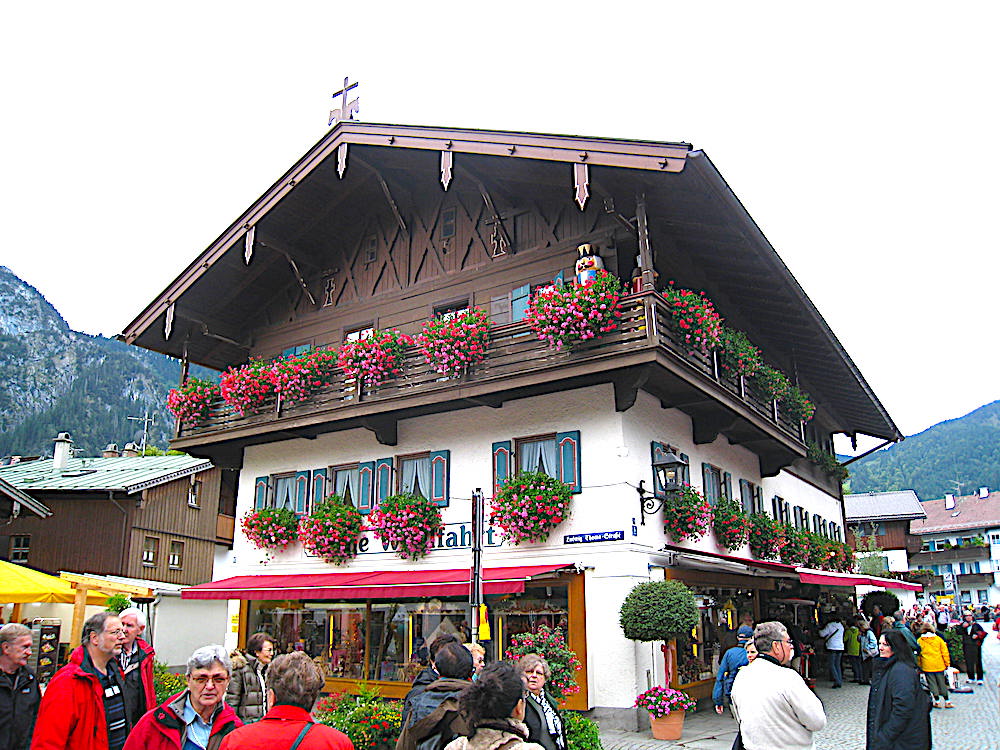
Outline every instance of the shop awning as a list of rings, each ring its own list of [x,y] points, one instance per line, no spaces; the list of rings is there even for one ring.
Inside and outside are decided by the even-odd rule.
[[[399,570],[310,574],[238,576],[182,589],[182,599],[284,600],[289,599],[387,599],[468,596],[470,588],[470,568],[447,570]],[[571,563],[544,565],[486,568],[483,573],[483,589],[485,594],[522,593],[529,579],[573,567]]]
[[[851,587],[860,586],[872,586],[882,588],[893,588],[916,591],[922,591],[922,585],[894,579],[847,573],[840,573],[804,568],[798,568],[799,579],[803,583],[822,585]]]
[[[764,575],[770,577],[780,577],[779,573],[786,573],[787,577],[794,578],[796,571],[795,566],[778,562],[753,559],[688,548],[670,544],[665,544],[663,550],[677,554],[677,565],[684,567],[701,567],[707,570],[720,570],[752,575]]]

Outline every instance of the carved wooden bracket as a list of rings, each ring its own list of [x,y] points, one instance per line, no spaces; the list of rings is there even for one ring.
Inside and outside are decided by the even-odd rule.
[[[337,166],[338,176],[342,179],[346,170],[348,151],[348,142],[343,142],[338,146],[337,153]]]
[[[454,153],[451,151],[441,151],[440,180],[445,191],[447,191],[453,176],[453,161]]]
[[[378,442],[383,445],[394,446],[398,444],[397,427],[397,420],[390,417],[373,418],[362,419],[362,426],[374,433]]]
[[[584,163],[576,163],[574,166],[575,199],[581,211],[584,210],[590,193],[589,184],[589,166]]]

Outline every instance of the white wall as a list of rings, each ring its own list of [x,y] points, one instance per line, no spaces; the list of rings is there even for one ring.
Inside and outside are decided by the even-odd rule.
[[[222,643],[228,618],[228,603],[224,601],[181,599],[179,595],[160,595],[153,611],[153,616],[148,626],[152,628],[151,639],[158,660],[173,668],[183,667],[195,649],[208,644]]]

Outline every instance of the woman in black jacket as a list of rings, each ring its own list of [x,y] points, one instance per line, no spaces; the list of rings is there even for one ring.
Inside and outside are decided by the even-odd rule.
[[[567,746],[565,731],[562,720],[554,700],[544,689],[545,683],[551,676],[551,670],[545,659],[538,654],[528,654],[521,657],[517,665],[527,687],[525,715],[524,721],[529,731],[528,742],[540,744],[545,750],[566,750]]]
[[[920,685],[912,650],[902,633],[892,628],[882,631],[879,641],[880,664],[876,665],[868,702],[866,750],[931,750],[930,710],[931,702],[930,696]]]

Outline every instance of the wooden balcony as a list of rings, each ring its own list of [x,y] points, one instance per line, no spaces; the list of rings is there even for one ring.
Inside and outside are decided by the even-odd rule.
[[[216,537],[216,543],[225,544],[231,547],[234,539],[235,521],[235,517],[224,514],[217,514]]]
[[[977,588],[988,587],[994,585],[994,575],[991,571],[990,573],[976,573],[958,574],[955,578],[960,589]]]
[[[955,562],[963,562],[988,559],[990,555],[990,547],[986,545],[981,547],[969,546],[955,547],[951,549],[936,551],[922,551],[911,555],[909,559],[910,564],[917,567],[926,568],[934,565]]]
[[[616,410],[623,411],[634,405],[639,389],[654,395],[664,407],[676,407],[692,417],[694,443],[710,443],[723,433],[732,443],[743,445],[760,457],[762,475],[770,476],[805,454],[803,425],[785,414],[750,382],[724,374],[714,356],[687,352],[679,337],[668,327],[665,301],[654,292],[624,298],[620,328],[595,341],[563,351],[548,348],[523,322],[493,327],[487,359],[462,378],[444,378],[434,371],[415,348],[407,351],[403,375],[372,390],[359,390],[355,382],[341,377],[304,403],[287,408],[276,398],[253,413],[240,415],[219,399],[207,423],[179,431],[171,446],[215,461],[217,465],[239,467],[243,446],[297,438],[311,438],[326,432],[362,427],[373,431],[381,444],[395,445],[397,421],[426,414],[480,406],[500,408],[505,401],[603,383],[613,384]]]

